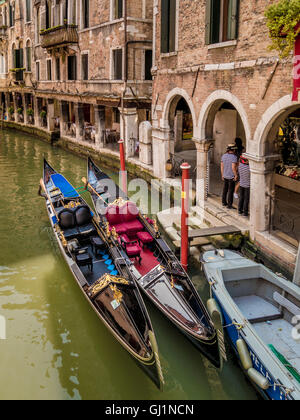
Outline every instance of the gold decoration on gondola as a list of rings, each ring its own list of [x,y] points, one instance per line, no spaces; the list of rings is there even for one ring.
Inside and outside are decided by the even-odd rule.
[[[112,235],[115,241],[118,241],[119,236],[117,232],[115,227],[113,227],[111,231],[111,235]]]
[[[114,201],[114,202],[110,204],[110,206],[113,205],[121,207],[122,206],[129,202],[130,201],[128,201],[121,197],[119,197],[119,198]]]
[[[173,290],[175,286],[175,280],[172,274],[171,279],[171,286]]]
[[[114,294],[114,298],[117,303],[120,304],[121,304],[123,297],[123,296],[122,292],[118,289],[116,285],[110,285],[110,289],[112,290]]]
[[[69,209],[73,209],[81,205],[81,204],[78,200],[76,201],[72,201],[65,205],[64,208]]]
[[[94,285],[89,288],[88,292],[89,296],[93,298],[97,295],[108,286],[114,284],[129,285],[128,281],[121,277],[113,276],[109,274],[106,274],[100,278]]]
[[[111,236],[111,234],[109,222],[108,221],[105,225],[106,233],[107,238],[109,239]]]
[[[159,238],[160,234],[157,222],[156,220],[153,220],[153,227],[155,231],[156,235],[156,238]]]
[[[68,245],[68,243],[64,235],[64,233],[60,228],[58,224],[57,224],[54,226],[58,236],[61,241],[63,246],[66,248]]]

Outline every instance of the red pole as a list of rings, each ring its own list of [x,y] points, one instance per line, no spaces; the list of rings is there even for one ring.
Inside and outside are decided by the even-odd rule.
[[[121,140],[117,143],[119,143],[120,153],[120,161],[121,169],[122,189],[127,195],[127,175],[126,168],[125,157],[124,140]]]
[[[188,268],[189,245],[188,236],[188,224],[189,202],[189,183],[190,185],[189,171],[191,167],[188,163],[184,163],[181,165],[182,173],[182,205],[181,228],[181,263],[186,272]]]

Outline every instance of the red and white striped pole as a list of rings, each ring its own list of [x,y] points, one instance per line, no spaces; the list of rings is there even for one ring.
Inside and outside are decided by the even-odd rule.
[[[189,171],[191,167],[188,163],[184,163],[181,165],[182,175],[182,204],[181,227],[181,263],[186,272],[188,268],[189,244],[188,236],[189,230],[188,224],[189,204],[189,194],[190,184]]]
[[[120,155],[120,159],[121,171],[120,173],[121,177],[122,189],[126,195],[127,193],[127,175],[126,168],[125,157],[124,140],[121,140],[117,143],[119,143]]]

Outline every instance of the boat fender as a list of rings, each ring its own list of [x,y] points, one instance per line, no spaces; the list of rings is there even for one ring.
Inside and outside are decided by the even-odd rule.
[[[210,315],[214,324],[216,329],[222,330],[223,328],[223,319],[221,311],[218,304],[215,299],[212,298],[207,301],[207,308]]]
[[[236,341],[237,349],[243,368],[247,371],[253,368],[253,365],[251,357],[246,344],[244,340],[242,339],[240,339]]]
[[[259,372],[255,369],[254,370],[253,365],[249,351],[245,342],[243,339],[239,339],[236,343],[238,352],[243,368],[246,370],[249,377],[257,386],[264,390],[267,390],[270,386],[270,384],[268,380]]]
[[[267,378],[266,378],[259,372],[256,369],[252,368],[247,371],[249,378],[259,387],[264,390],[265,390],[269,389],[270,385],[270,384]]]

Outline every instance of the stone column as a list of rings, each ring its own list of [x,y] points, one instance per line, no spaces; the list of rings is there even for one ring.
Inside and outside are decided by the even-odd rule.
[[[135,142],[138,138],[138,117],[136,108],[123,108],[125,109],[119,108],[121,116],[120,126],[121,128],[121,138],[125,143],[125,152],[126,158],[133,157],[135,153]]]
[[[139,131],[139,158],[140,162],[148,165],[152,165],[153,161],[152,140],[152,126],[150,122],[149,121],[145,121],[140,124]]]
[[[105,129],[105,107],[97,105],[94,106],[95,118],[95,127],[96,133],[95,140],[95,144],[97,148],[104,148],[103,132]]]
[[[9,95],[10,95],[9,93],[5,93],[5,101],[6,111],[7,121],[10,121],[11,117],[10,119],[10,115],[8,111],[10,105],[9,100]]]
[[[274,198],[275,193],[274,188],[274,170],[276,162],[281,158],[277,155],[259,158],[247,154],[250,164],[251,175],[250,210],[250,228],[251,238],[255,238],[255,232],[263,232],[269,230],[270,226],[272,207],[272,197]]]
[[[26,95],[24,94],[22,94],[23,110],[24,120],[24,124],[27,125],[29,124],[27,112],[28,105],[26,99]]]
[[[13,97],[14,111],[14,118],[15,122],[18,122],[18,119],[17,106],[18,108],[17,103],[17,97],[16,93],[13,93]]]
[[[67,132],[68,115],[69,111],[68,107],[68,103],[64,101],[61,101],[60,104],[60,129],[61,137],[66,136]]]
[[[34,110],[34,122],[36,127],[41,127],[40,114],[39,105],[39,101],[37,97],[35,97],[33,98]]]
[[[47,128],[49,132],[53,132],[55,130],[54,109],[54,100],[52,99],[48,99],[47,104]]]
[[[83,106],[81,103],[78,103],[74,104],[75,117],[76,131],[76,139],[80,141],[84,140],[83,139],[84,131],[84,119]]]
[[[166,169],[166,164],[170,156],[170,141],[171,131],[168,125],[164,127],[158,127],[157,124],[153,124],[152,135],[153,159],[153,166],[154,176],[158,178],[163,179],[168,178],[169,174]]]
[[[209,170],[208,165],[209,164],[208,159],[208,153],[214,142],[213,140],[209,139],[199,140],[194,138],[193,140],[195,143],[197,151],[197,169],[196,192],[196,197],[197,205],[204,208],[204,204],[208,197]]]

